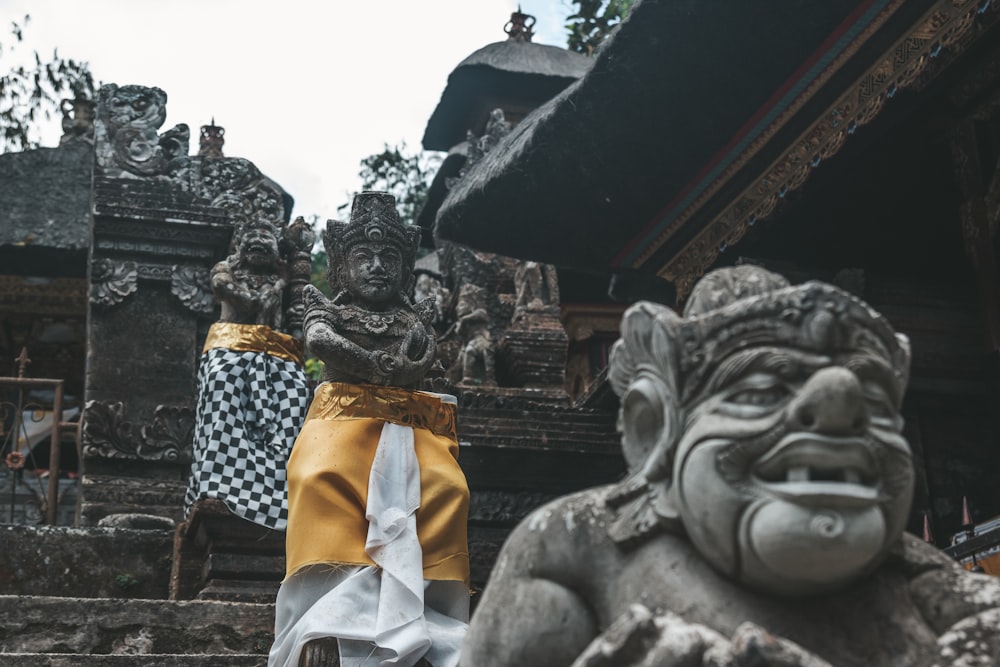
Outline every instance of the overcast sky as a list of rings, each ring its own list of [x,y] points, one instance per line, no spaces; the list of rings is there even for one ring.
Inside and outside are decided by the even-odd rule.
[[[213,119],[226,129],[225,155],[249,159],[296,198],[294,215],[319,215],[321,220],[337,216],[337,207],[347,201],[347,193],[359,188],[358,170],[360,159],[404,139],[411,151],[419,150],[423,130],[444,89],[448,74],[461,60],[484,45],[506,39],[502,28],[518,4],[517,0],[363,0],[357,1],[279,0],[0,0],[0,27],[7,44],[7,24],[31,14],[22,50],[36,49],[46,58],[58,46],[60,56],[89,62],[94,77],[104,83],[156,85],[168,94],[166,129],[182,122],[191,126],[191,153],[197,153],[199,127]],[[564,18],[572,12],[566,0],[522,0],[522,10],[537,17],[535,42],[565,46]],[[56,145],[61,132],[56,119],[43,144]]]

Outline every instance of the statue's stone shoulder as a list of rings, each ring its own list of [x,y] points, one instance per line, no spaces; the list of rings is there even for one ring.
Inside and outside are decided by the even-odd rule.
[[[911,596],[927,622],[937,634],[944,633],[956,623],[987,610],[1000,608],[1000,578],[967,572],[940,551],[912,535],[904,533],[902,544],[893,555],[887,565],[901,568],[909,580]]]
[[[608,527],[614,519],[614,511],[606,505],[606,496],[613,486],[604,486],[578,492],[552,501],[533,511],[513,531],[503,549],[494,578],[505,576],[526,576],[551,580],[563,583],[576,578],[577,574],[585,577],[591,564],[587,559],[587,554],[592,553],[596,543],[610,543]],[[529,570],[523,569],[524,563],[532,563]]]

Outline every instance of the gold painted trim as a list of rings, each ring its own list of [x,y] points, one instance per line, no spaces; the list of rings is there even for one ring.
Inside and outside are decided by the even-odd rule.
[[[275,331],[266,325],[250,324],[241,324],[229,322],[217,322],[211,325],[203,349],[203,353],[216,348],[222,348],[242,352],[261,352],[303,365],[303,347],[299,340],[290,335]]]
[[[328,420],[347,419],[377,419],[403,426],[428,430],[435,434],[457,442],[456,405],[443,401],[438,395],[394,387],[374,385],[326,382],[317,387],[306,421],[314,419]]]

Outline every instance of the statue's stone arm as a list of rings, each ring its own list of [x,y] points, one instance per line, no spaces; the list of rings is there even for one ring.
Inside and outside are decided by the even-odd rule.
[[[319,314],[336,307],[314,287],[310,285],[305,287],[303,297],[307,307],[307,314],[303,329],[306,344],[312,353],[326,362],[328,371],[340,379],[349,381],[358,380],[375,384],[399,386],[411,386],[420,380],[434,359],[434,335],[430,325],[422,325],[408,333],[395,354],[382,350],[368,350],[339,333],[332,322]]]
[[[269,325],[276,330],[281,330],[283,322],[283,314],[282,310],[283,294],[286,284],[285,280],[279,279],[273,283],[264,286],[259,297],[260,310],[257,323]]]
[[[230,267],[227,261],[221,261],[214,266],[211,273],[211,284],[214,296],[225,306],[229,305],[241,311],[253,311],[258,305],[259,297],[244,285],[235,280]]]
[[[907,559],[907,565],[914,570],[910,583],[910,593],[925,619],[936,634],[941,635],[965,620],[987,612],[1000,610],[1000,578],[969,573],[959,567],[954,561],[936,551],[932,554],[922,554],[921,560]],[[995,628],[995,636],[1000,640],[1000,625]],[[916,540],[913,536],[906,535],[903,540]]]
[[[380,355],[391,356],[384,352],[367,350],[338,333],[332,325],[318,318],[307,318],[304,328],[304,334],[306,345],[313,354],[326,362],[329,370],[334,370],[338,375],[378,384],[386,384],[393,370],[391,360],[383,359],[380,367]]]
[[[597,623],[586,601],[571,585],[573,572],[565,566],[565,550],[573,540],[559,510],[550,505],[537,510],[516,528],[502,550],[483,598],[471,622],[463,648],[461,667],[488,665],[492,667],[569,667],[597,634]]]

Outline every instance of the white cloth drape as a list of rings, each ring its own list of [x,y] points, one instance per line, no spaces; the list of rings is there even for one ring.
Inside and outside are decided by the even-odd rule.
[[[370,473],[366,514],[369,524],[365,550],[378,567],[354,565],[314,565],[298,571],[283,582],[276,601],[275,641],[269,656],[268,667],[297,667],[303,645],[310,640],[323,637],[338,637],[342,667],[411,667],[423,656],[435,667],[456,667],[461,644],[467,628],[469,595],[463,582],[422,580],[422,553],[417,535],[415,514],[420,502],[420,471],[413,444],[413,430],[408,427],[387,423],[383,427]]]

